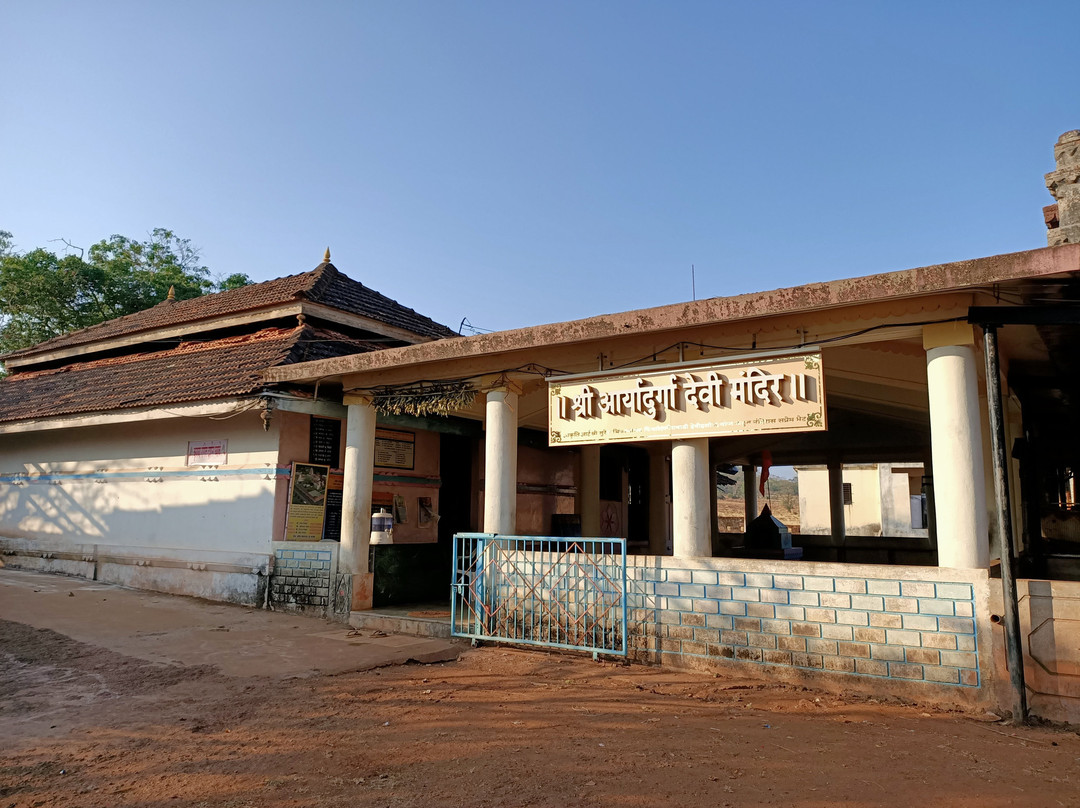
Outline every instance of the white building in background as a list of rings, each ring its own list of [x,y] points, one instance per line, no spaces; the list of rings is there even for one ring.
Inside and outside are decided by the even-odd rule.
[[[867,463],[863,464],[844,464],[842,471],[842,488],[846,535],[850,537],[928,537],[926,495],[923,490],[925,471],[921,463]],[[812,466],[796,466],[799,497],[800,535],[830,535],[831,529],[828,468],[822,465]]]

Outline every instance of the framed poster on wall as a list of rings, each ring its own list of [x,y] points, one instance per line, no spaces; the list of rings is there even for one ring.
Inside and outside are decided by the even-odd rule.
[[[285,541],[321,541],[325,519],[329,465],[294,463],[292,469],[290,494],[285,535]]]

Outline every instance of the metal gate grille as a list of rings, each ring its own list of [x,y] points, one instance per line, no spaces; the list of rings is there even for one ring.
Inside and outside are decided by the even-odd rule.
[[[455,534],[451,611],[454,636],[588,651],[597,654],[625,656],[627,652],[626,548],[625,539],[529,537],[474,533]]]

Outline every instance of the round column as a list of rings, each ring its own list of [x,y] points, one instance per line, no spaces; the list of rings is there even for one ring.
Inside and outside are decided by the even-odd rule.
[[[939,566],[959,568],[985,568],[989,566],[988,521],[985,497],[985,482],[982,437],[980,426],[975,354],[971,345],[946,345],[927,349],[927,371],[931,432],[932,465],[936,511]]]
[[[367,574],[369,565],[368,557],[371,526],[371,509],[376,413],[370,403],[358,403],[348,402],[347,407],[346,438],[342,500],[342,519],[339,558],[339,573]]]
[[[507,389],[496,389],[487,393],[486,410],[484,513],[484,532],[512,535],[516,532],[517,461],[517,394]]]
[[[711,557],[711,522],[709,514],[709,451],[707,437],[674,441],[672,447],[673,509],[673,554],[677,557]]]

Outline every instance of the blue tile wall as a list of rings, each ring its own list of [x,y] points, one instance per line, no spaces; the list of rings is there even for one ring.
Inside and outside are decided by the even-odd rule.
[[[902,580],[898,579],[631,567],[628,600],[631,617],[631,651],[640,657],[673,655],[732,660],[963,687],[979,687],[980,680],[975,630],[973,586],[969,583]]]

